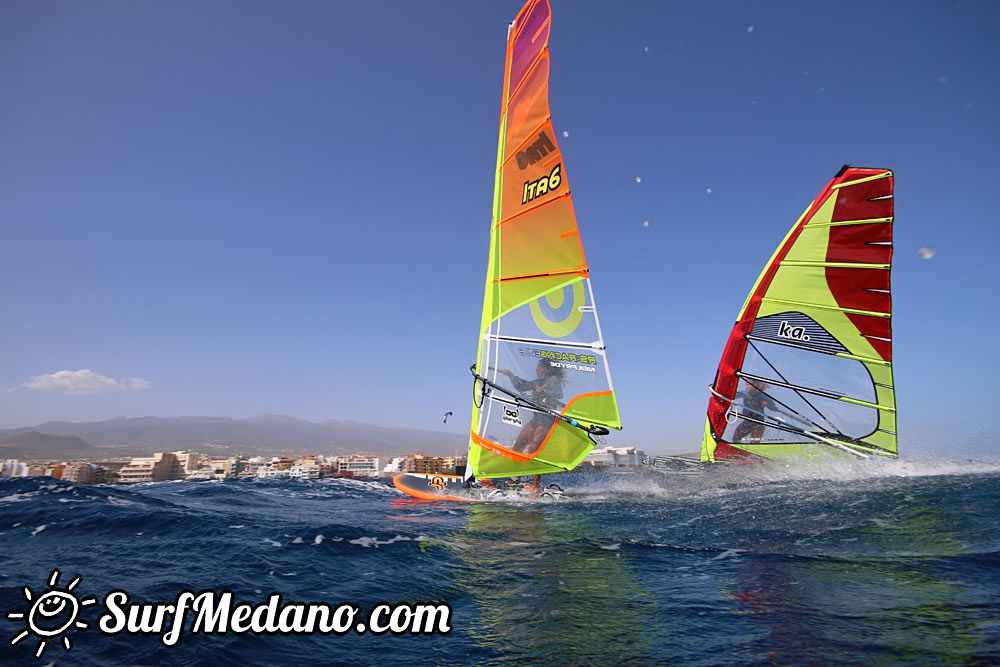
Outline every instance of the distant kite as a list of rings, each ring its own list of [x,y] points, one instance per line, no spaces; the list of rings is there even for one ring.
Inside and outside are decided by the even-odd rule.
[[[447,423],[447,418],[454,413],[450,412],[451,411],[444,413],[442,421],[443,423]]]

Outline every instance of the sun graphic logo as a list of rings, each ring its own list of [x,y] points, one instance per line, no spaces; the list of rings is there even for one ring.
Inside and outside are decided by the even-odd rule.
[[[25,599],[32,604],[27,611],[11,611],[6,615],[9,620],[26,620],[26,628],[10,640],[10,645],[15,645],[32,634],[39,638],[35,658],[41,658],[49,640],[55,640],[74,626],[79,629],[87,629],[87,623],[76,620],[82,607],[96,604],[97,600],[92,597],[80,600],[72,591],[79,584],[81,577],[77,576],[62,591],[56,588],[60,574],[55,568],[49,577],[48,584],[49,590],[36,597],[34,592],[26,585],[23,590]],[[69,636],[62,636],[62,642],[67,652],[73,647]]]

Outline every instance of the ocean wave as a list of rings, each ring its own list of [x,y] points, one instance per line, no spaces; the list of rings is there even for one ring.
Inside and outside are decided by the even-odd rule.
[[[346,602],[367,608],[382,602],[444,601],[452,607],[454,631],[446,637],[302,636],[191,636],[169,651],[153,636],[107,638],[91,630],[77,634],[72,651],[45,655],[70,664],[203,663],[232,665],[341,661],[346,651],[354,664],[512,664],[541,654],[572,664],[583,656],[596,663],[769,662],[781,633],[792,632],[798,656],[810,661],[872,662],[920,644],[938,661],[953,662],[971,656],[1000,657],[987,639],[996,627],[988,622],[1000,611],[1000,524],[993,511],[1000,497],[996,462],[929,461],[874,468],[849,467],[821,474],[792,469],[674,479],[648,474],[568,474],[558,478],[570,499],[559,503],[504,501],[478,504],[416,501],[402,496],[385,480],[247,480],[87,486],[41,478],[0,479],[0,601],[7,611],[25,607],[24,586],[40,591],[54,568],[81,579],[80,594],[98,596],[118,587],[140,601],[170,601],[182,590],[230,590],[238,600],[257,603],[276,591],[288,600]],[[5,644],[0,650],[4,664],[34,664],[31,653]],[[831,626],[841,638],[865,636],[868,643],[828,638]],[[962,632],[970,647],[951,641]]]

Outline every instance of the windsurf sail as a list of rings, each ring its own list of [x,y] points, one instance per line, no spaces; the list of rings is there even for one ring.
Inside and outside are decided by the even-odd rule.
[[[724,350],[710,394],[701,455],[701,461],[801,457],[824,451],[866,458],[876,455],[897,457],[896,413],[892,366],[890,270],[893,247],[893,175],[890,170],[843,167],[797,221],[770,259],[743,305]]]
[[[595,445],[592,437],[621,427],[589,274],[574,213],[567,176],[550,117],[548,100],[550,7],[547,0],[529,0],[509,27],[507,44],[488,269],[476,364],[471,368],[475,381],[467,476],[486,478],[550,473],[573,469]]]

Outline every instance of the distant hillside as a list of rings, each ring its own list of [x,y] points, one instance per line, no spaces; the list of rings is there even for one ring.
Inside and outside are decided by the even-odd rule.
[[[46,434],[32,430],[10,436],[0,442],[0,459],[12,458],[17,459],[78,458],[86,458],[100,456],[100,451],[79,437],[74,436]]]
[[[466,452],[467,440],[455,434],[404,428],[393,428],[347,421],[326,421],[318,423],[280,415],[269,415],[239,420],[218,417],[123,418],[87,423],[50,422],[27,428],[0,430],[0,441],[17,439],[30,434],[70,438],[89,448],[90,456],[113,455],[145,455],[153,452],[187,449],[215,455],[252,454],[317,454],[332,455],[354,453],[397,455],[417,453],[429,455],[449,455]],[[47,453],[38,457],[58,455]]]

